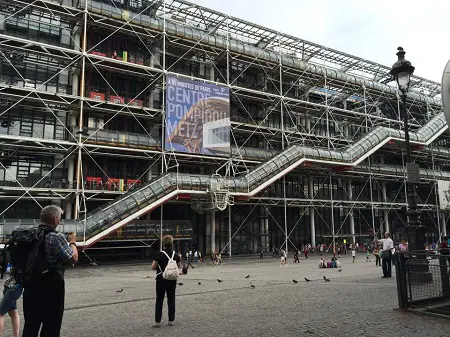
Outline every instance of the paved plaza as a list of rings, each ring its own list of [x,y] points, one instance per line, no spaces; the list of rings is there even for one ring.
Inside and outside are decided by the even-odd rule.
[[[317,267],[319,257],[313,255],[306,261],[303,257],[300,264],[289,263],[288,267],[280,267],[277,259],[267,258],[261,260],[254,258],[226,260],[222,266],[213,266],[208,263],[199,264],[185,276],[180,277],[181,286],[177,287],[177,314],[175,326],[170,327],[165,324],[159,329],[152,328],[154,317],[155,285],[154,274],[150,269],[150,264],[85,267],[77,267],[68,271],[66,278],[66,308],[62,336],[110,337],[115,336],[137,337],[142,336],[304,336],[372,336],[376,337],[413,336],[448,336],[450,325],[449,321],[396,311],[397,299],[395,278],[381,279],[381,268],[372,263],[366,263],[363,254],[359,252],[356,263],[352,263],[349,255],[341,259],[343,267],[341,272],[335,269],[321,269]],[[167,324],[167,307],[165,302],[163,320]],[[7,329],[10,336],[10,323],[7,319]],[[324,282],[323,276],[329,278],[331,282]],[[304,277],[313,280],[307,284]],[[20,299],[19,307],[21,312],[22,304]],[[292,279],[299,280],[296,285]],[[217,279],[224,280],[220,284]]]

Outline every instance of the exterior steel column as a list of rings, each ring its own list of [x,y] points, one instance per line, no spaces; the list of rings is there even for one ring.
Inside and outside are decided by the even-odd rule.
[[[210,238],[211,246],[211,251],[213,254],[216,250],[215,235],[216,223],[215,210],[211,211],[210,215],[211,239]]]
[[[311,118],[312,117],[308,116],[306,118],[305,124],[305,128],[307,133],[311,133]]]
[[[389,215],[389,210],[383,210],[384,220],[384,232],[390,232]],[[384,203],[387,203],[388,202],[386,186],[386,184],[383,180],[381,183],[382,199]],[[380,164],[383,165],[384,163],[384,159],[382,156],[380,159]],[[380,233],[382,237],[384,237],[384,233]]]
[[[343,127],[343,131],[345,139],[349,139],[350,138],[349,135],[349,126],[348,124],[344,124]]]
[[[72,219],[72,207],[73,205],[71,201],[67,200],[65,204],[65,209],[64,213],[65,219]]]
[[[210,79],[211,81],[215,81],[215,67],[213,63],[212,62],[209,69],[210,71],[209,76],[210,74]]]
[[[211,247],[211,214],[212,213],[209,212],[205,213],[206,219],[206,224],[205,222],[206,230],[206,254],[208,255],[212,254]]]
[[[441,211],[440,213],[441,219],[440,224],[441,222],[441,236],[443,237],[447,236],[447,230],[446,225],[447,219],[446,215],[444,211]]]
[[[315,217],[315,210],[313,206],[309,206],[309,214],[310,224],[311,240],[311,244],[314,248],[316,246],[316,242]],[[313,181],[314,180],[310,177],[308,181],[308,197],[311,201],[314,198]]]
[[[72,95],[73,95],[77,96],[79,91],[79,75],[76,73],[72,73]]]
[[[228,254],[230,258],[232,255],[232,218],[231,205],[229,205],[228,208]]]
[[[356,242],[355,229],[354,216],[353,212],[353,208],[352,207],[349,211],[349,215],[348,216],[349,218],[350,232],[352,236],[352,244],[354,245]],[[353,194],[352,185],[352,181],[350,180],[348,180],[347,185],[347,191],[349,199],[351,202],[353,199]]]
[[[389,232],[390,231],[389,216],[389,210],[385,210],[383,211],[384,215],[384,230],[385,232]],[[381,185],[383,202],[386,203],[388,202],[386,187],[386,183],[382,181]]]

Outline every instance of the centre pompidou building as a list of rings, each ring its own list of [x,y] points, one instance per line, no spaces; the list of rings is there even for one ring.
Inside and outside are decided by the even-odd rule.
[[[390,67],[382,65],[241,20],[185,1],[92,0],[0,0],[0,228],[5,239],[14,226],[36,224],[41,207],[50,204],[59,205],[65,211],[63,231],[77,231],[79,244],[85,247],[88,255],[145,257],[162,234],[173,233],[181,252],[189,248],[238,254],[252,253],[286,245],[291,249],[309,243],[313,245],[349,242],[368,243],[385,231],[391,231],[397,239],[405,235],[407,203],[403,124],[399,115],[399,92],[389,73]],[[434,242],[447,233],[450,199],[449,142],[442,110],[439,84],[414,75],[407,101],[414,161],[420,166],[420,181],[416,193],[427,242]],[[171,77],[200,84],[201,91],[218,90],[228,99],[198,102],[168,133],[168,81]],[[196,110],[206,106],[222,110],[221,114],[198,115]],[[167,144],[171,141],[180,143],[185,152]]]

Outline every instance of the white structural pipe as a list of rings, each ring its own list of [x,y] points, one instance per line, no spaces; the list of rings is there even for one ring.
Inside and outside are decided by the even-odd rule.
[[[443,107],[444,113],[448,124],[450,124],[450,60],[449,60],[445,67],[442,79],[442,94],[441,92]]]

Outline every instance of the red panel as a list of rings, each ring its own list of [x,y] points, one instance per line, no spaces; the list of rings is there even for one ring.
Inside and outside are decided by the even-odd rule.
[[[102,178],[100,177],[86,177],[85,181],[86,180],[88,182],[94,182],[92,181],[98,182],[102,182]]]
[[[389,140],[387,144],[390,145],[395,145],[396,141],[394,140]]]
[[[178,194],[178,197],[176,198],[181,199],[187,200],[191,199],[191,195],[189,194]]]
[[[129,102],[129,104],[130,106],[143,107],[143,100],[137,99],[131,99]]]
[[[90,92],[89,98],[90,97],[92,99],[103,101],[105,101],[105,94],[96,92]]]
[[[107,54],[103,53],[97,51],[93,51],[92,54],[95,55],[102,56],[106,57],[106,55]]]
[[[352,167],[350,166],[339,166],[335,167],[332,167],[332,171],[337,172],[347,171],[352,169]]]
[[[119,104],[123,104],[125,100],[124,101],[124,97],[118,96],[110,96],[109,98],[109,102]]]
[[[139,180],[131,179],[127,179],[127,183],[128,185],[133,184],[140,184],[141,181]]]

